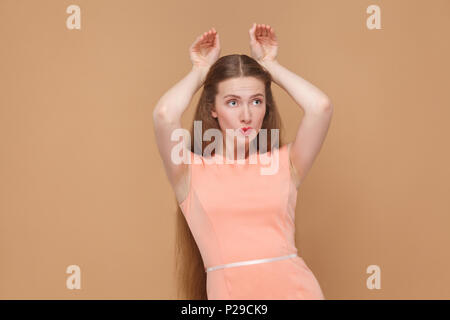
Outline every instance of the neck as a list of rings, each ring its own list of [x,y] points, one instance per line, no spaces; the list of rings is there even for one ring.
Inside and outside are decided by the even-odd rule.
[[[223,157],[227,159],[236,161],[243,158],[247,160],[251,154],[257,153],[256,147],[252,148],[250,148],[250,144],[246,143],[245,145],[239,146],[239,151],[244,150],[244,157],[243,157],[239,154],[238,153],[238,145],[233,143],[228,144],[224,142],[223,153],[219,150],[217,150],[216,154]]]

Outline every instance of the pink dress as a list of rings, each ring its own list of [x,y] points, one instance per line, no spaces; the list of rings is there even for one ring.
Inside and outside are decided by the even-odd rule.
[[[220,157],[225,163],[225,156],[221,155],[205,158],[189,151],[191,159],[190,170],[190,187],[188,195],[179,205],[199,248],[207,274],[207,295],[210,300],[242,299],[251,300],[325,299],[318,281],[298,253],[294,240],[295,228],[294,224],[297,190],[290,174],[289,148],[287,144],[266,154],[275,162],[278,156],[278,166],[271,165],[279,169],[273,174],[261,174],[261,168],[269,168],[271,164],[261,164],[259,156],[256,164],[246,163],[221,164],[215,163]],[[194,163],[194,158],[198,158],[201,163]],[[212,159],[212,164],[205,162]]]

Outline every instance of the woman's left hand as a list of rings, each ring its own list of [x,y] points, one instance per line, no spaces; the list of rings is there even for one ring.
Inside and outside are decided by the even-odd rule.
[[[258,24],[254,23],[251,29],[249,30],[251,55],[254,59],[261,63],[271,61],[275,61],[277,56],[278,48],[278,44],[276,36],[273,28],[268,25],[262,24]]]

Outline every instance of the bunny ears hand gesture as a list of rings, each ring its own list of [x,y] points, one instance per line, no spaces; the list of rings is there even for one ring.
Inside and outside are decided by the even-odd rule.
[[[217,32],[213,27],[208,31],[197,37],[193,44],[190,46],[189,50],[190,58],[194,67],[209,69],[210,66],[219,58],[220,54],[220,45],[219,36]]]
[[[258,24],[254,23],[252,27],[249,31],[250,41],[250,48],[252,57],[259,62],[274,61],[276,58],[278,51],[278,42],[273,28],[269,25],[262,24]]]

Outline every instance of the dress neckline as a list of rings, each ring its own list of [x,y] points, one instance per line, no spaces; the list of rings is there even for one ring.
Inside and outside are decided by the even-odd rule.
[[[201,156],[203,159],[207,159],[215,164],[243,167],[247,167],[250,165],[261,165],[261,160],[261,157],[271,157],[275,149],[280,150],[280,147],[275,147],[270,151],[268,150],[267,152],[261,153],[257,151],[251,154],[247,158],[243,159],[236,159],[226,158],[226,155],[215,153],[212,155],[207,157]],[[263,165],[269,165],[271,160],[264,160],[269,162],[269,164],[265,163]],[[249,162],[254,158],[253,162]],[[221,158],[222,162],[219,162]],[[229,162],[226,161],[229,160]]]

